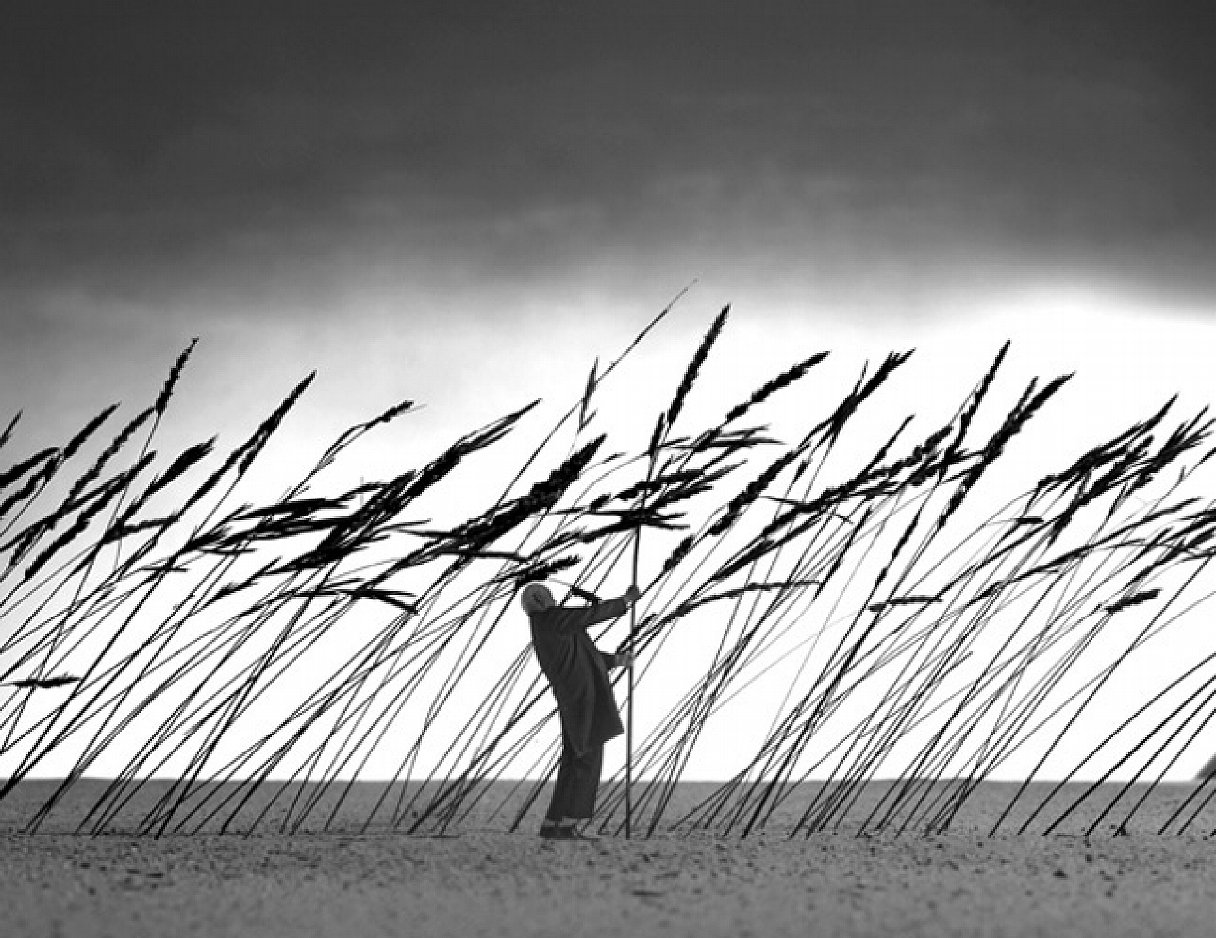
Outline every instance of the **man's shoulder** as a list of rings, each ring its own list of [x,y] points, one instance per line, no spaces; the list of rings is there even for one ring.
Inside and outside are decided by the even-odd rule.
[[[557,626],[563,619],[565,610],[559,606],[554,606],[544,609],[529,613],[528,618],[530,626],[543,628]]]

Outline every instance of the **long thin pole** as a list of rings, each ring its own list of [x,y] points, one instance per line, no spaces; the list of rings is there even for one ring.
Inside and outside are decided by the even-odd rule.
[[[632,816],[632,765],[634,697],[634,663],[637,617],[636,607],[640,597],[636,597],[630,607],[630,627],[628,643],[629,662],[627,680],[628,693],[626,721],[625,811],[625,825],[624,830],[626,839],[631,838]],[[658,448],[665,425],[664,415],[660,414],[650,440],[646,481],[647,487],[653,475]],[[640,556],[640,540],[642,525],[639,520],[634,535],[631,585],[637,586],[639,578]],[[640,495],[638,510],[640,515],[644,510],[647,492],[645,485]]]
[[[630,627],[628,643],[629,662],[627,680],[628,691],[626,725],[626,763],[625,786],[625,825],[624,830],[626,839],[631,838],[632,804],[632,757],[634,694],[634,665],[633,658],[635,651],[636,617],[637,599],[630,606]],[[639,525],[635,532],[632,561],[632,583],[637,584],[639,572],[640,540],[641,529]]]

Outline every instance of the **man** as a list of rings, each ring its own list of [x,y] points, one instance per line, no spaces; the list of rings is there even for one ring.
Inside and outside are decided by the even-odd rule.
[[[601,768],[604,742],[624,732],[607,672],[610,667],[631,667],[633,660],[627,651],[611,654],[598,650],[586,632],[588,626],[622,616],[641,594],[633,584],[622,597],[582,607],[557,605],[547,586],[534,581],[523,588],[521,602],[529,620],[533,649],[556,698],[562,730],[562,751],[553,796],[539,835],[547,839],[590,840],[575,825],[593,815]]]

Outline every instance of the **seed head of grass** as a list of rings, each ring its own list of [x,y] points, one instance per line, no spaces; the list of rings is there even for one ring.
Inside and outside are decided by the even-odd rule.
[[[155,412],[153,408],[149,407],[140,412],[125,425],[89,468],[77,478],[71,487],[64,503],[67,508],[73,508],[81,493],[99,477],[109,462],[117,455],[144,423],[151,419]]]
[[[16,426],[22,418],[23,412],[19,410],[13,416],[0,434],[0,448],[3,448],[9,441]]]
[[[673,427],[683,407],[686,399],[700,371],[708,357],[710,350],[720,335],[728,317],[730,308],[728,304],[721,311],[711,325],[690,362],[677,389],[666,415],[666,427]]]
[[[728,411],[723,420],[724,424],[733,422],[741,417],[752,408],[759,405],[778,392],[802,379],[810,370],[828,357],[829,351],[819,352],[796,364],[767,382],[755,391],[748,400],[735,406]]]
[[[4,487],[21,478],[28,472],[41,464],[45,464],[54,461],[60,453],[59,447],[49,447],[35,453],[26,459],[14,465],[4,472],[0,473],[0,487]]]
[[[105,408],[91,419],[63,448],[62,461],[65,462],[73,457],[94,433],[109,417],[117,408],[119,404],[112,404]]]
[[[158,418],[164,414],[169,401],[173,394],[182,372],[198,342],[198,337],[194,337],[177,358],[161,388],[153,407]]]
[[[111,502],[122,494],[136,477],[155,459],[156,453],[150,450],[132,466],[117,475],[106,484],[101,494],[79,514],[70,528],[63,532],[30,563],[25,572],[25,579],[29,580],[51,560],[53,556],[86,531],[93,519]]]

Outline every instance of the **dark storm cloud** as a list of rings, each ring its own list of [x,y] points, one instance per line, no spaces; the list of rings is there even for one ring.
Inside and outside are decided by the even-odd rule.
[[[1216,237],[1209,15],[1198,5],[1122,3],[834,2],[825,3],[620,5],[572,14],[570,4],[364,4],[321,15],[290,6],[274,17],[232,7],[148,4],[121,15],[110,5],[38,7],[10,16],[0,60],[0,195],[6,288],[28,296],[50,284],[75,284],[95,297],[228,292],[245,302],[279,291],[314,301],[327,281],[346,276],[431,279],[435,284],[560,277],[610,259],[624,269],[673,265],[676,280],[722,264],[770,276],[799,264],[821,277],[929,267],[937,278],[965,265],[1114,265],[1134,280],[1206,290]]]

